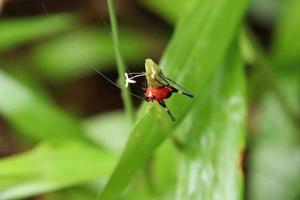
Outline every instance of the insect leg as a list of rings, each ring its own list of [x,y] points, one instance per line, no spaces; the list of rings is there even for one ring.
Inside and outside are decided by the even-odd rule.
[[[192,93],[187,90],[183,88],[177,83],[169,78],[163,75],[165,74],[161,73],[160,77],[162,77],[160,78],[167,82],[169,81],[178,87],[178,89],[172,86],[171,87],[174,91],[174,92],[185,95],[192,98],[195,96]]]
[[[176,120],[169,110],[164,101],[162,100],[163,101],[159,101],[159,104],[165,109],[172,121],[175,121]]]
[[[182,94],[191,98],[195,97],[193,95],[193,94],[185,92],[186,91],[179,90],[176,88],[171,86],[172,89],[174,93],[177,93]]]

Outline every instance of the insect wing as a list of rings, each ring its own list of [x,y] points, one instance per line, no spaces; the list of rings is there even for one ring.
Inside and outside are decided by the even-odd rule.
[[[160,68],[159,67],[153,60],[148,58],[148,59],[145,60],[145,65],[146,77],[148,86],[150,86],[154,88],[157,88],[161,86],[166,85],[165,82],[166,81],[162,79],[160,75],[162,73]]]

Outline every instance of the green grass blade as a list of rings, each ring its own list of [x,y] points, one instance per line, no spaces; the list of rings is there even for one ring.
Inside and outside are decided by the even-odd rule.
[[[51,103],[41,98],[23,85],[16,81],[11,77],[7,75],[4,71],[0,70],[0,89],[1,93],[0,100],[0,114],[6,118],[16,129],[29,138],[36,140],[51,140],[58,141],[64,138],[68,138],[68,137],[85,141],[91,141],[86,134],[78,121],[61,110]]]
[[[244,30],[241,35],[241,44],[243,53],[246,60],[251,63],[256,71],[255,78],[254,77],[256,83],[253,82],[251,89],[249,89],[251,99],[254,94],[260,96],[259,91],[254,91],[261,87],[257,84],[264,84],[265,88],[273,90],[275,92],[285,108],[286,111],[289,115],[292,120],[297,121],[299,118],[298,110],[293,107],[295,105],[295,101],[293,98],[289,98],[287,94],[290,90],[283,89],[280,83],[280,72],[278,66],[276,65],[269,59],[258,40],[249,30]],[[281,70],[286,70],[282,68]],[[297,69],[293,70],[296,71]]]
[[[175,144],[174,146],[174,141],[168,138],[157,150],[153,156],[153,160],[151,160],[151,165],[147,169],[149,174],[149,178],[153,183],[153,187],[154,193],[159,197],[163,197],[167,198],[169,195],[170,199],[175,199],[175,189],[177,177],[178,165],[178,161],[180,157],[179,150]]]
[[[298,67],[300,62],[300,43],[299,39],[300,27],[300,11],[299,13],[300,5],[300,0],[291,0],[285,2],[285,6],[282,13],[277,26],[275,34],[273,47],[272,52],[272,59],[276,65],[283,66],[281,67],[287,68],[294,67]]]
[[[102,147],[110,151],[118,154],[121,152],[125,145],[130,132],[130,120],[126,116],[124,112],[119,111],[117,112],[110,112],[95,116],[85,119],[82,123],[89,137],[91,138]]]
[[[118,82],[121,88],[121,95],[122,97],[125,110],[126,113],[133,123],[135,120],[135,115],[131,95],[130,97],[129,91],[130,90],[125,87],[125,78],[126,66],[123,58],[121,52],[119,40],[119,34],[117,21],[116,17],[114,4],[114,0],[107,0],[108,6],[111,25],[113,40],[115,53],[117,64],[119,77],[118,78]]]
[[[211,82],[207,85],[206,96],[203,97],[203,103],[195,105],[187,118],[181,126],[184,129],[179,128],[176,132],[182,135],[187,124],[195,124],[186,135],[182,136],[185,146],[181,161],[177,191],[177,199],[183,199],[187,200],[191,199],[216,199],[221,198],[225,200],[234,200],[241,199],[243,194],[242,173],[241,158],[245,141],[246,104],[244,66],[236,44],[229,52],[221,69]],[[202,113],[200,117],[198,113]]]
[[[95,200],[95,195],[96,197],[97,193],[94,187],[93,188],[93,184],[85,184],[73,187],[72,187],[58,191],[53,192],[49,194],[43,195],[43,198],[46,200],[88,200]]]
[[[300,153],[299,142],[299,126],[291,121],[276,94],[272,92],[267,92],[263,97],[257,108],[256,119],[253,121],[254,127],[252,135],[253,147],[249,159],[250,163],[249,166],[251,170],[249,174],[249,199],[254,200],[274,199],[278,200],[283,199],[289,200],[296,199],[297,195],[299,196],[300,160],[299,151]],[[299,85],[295,78],[294,74],[290,75],[284,75],[285,78],[281,80],[281,84],[289,90],[294,91],[290,94],[295,98],[298,98],[294,95],[299,89]]]
[[[189,3],[188,2],[184,0],[173,0],[171,4],[168,0],[139,0],[142,4],[149,8],[152,11],[156,13],[160,16],[167,20],[168,22],[173,23],[177,21],[180,17],[181,14],[184,13],[185,6]]]
[[[99,179],[104,181],[109,175],[112,169],[115,164],[116,158],[114,155],[102,151],[95,147],[82,143],[69,140],[68,142],[59,142],[55,144],[44,143],[30,151],[25,153],[0,160],[0,199],[11,199],[22,198],[72,186],[77,184],[84,183]]]
[[[129,140],[117,167],[99,198],[102,200],[111,199],[116,199],[125,188],[137,170],[143,166],[145,162],[153,153],[157,148],[172,132],[172,126],[179,124],[192,105],[199,103],[205,84],[213,75],[217,70],[233,37],[237,27],[241,20],[247,6],[248,1],[228,0],[212,1],[205,0],[201,1],[194,1],[189,5],[187,10],[178,24],[174,35],[163,57],[161,64],[166,75],[192,91],[197,96],[193,100],[182,97],[173,97],[167,103],[177,119],[175,125],[171,122],[164,110],[157,106],[145,105],[140,118],[133,129]]]
[[[265,92],[256,108],[256,114],[253,122],[252,135],[253,146],[249,158],[250,163],[249,166],[251,170],[249,174],[249,199],[261,200],[266,199],[285,199],[287,200],[298,199],[299,195],[300,166],[299,129],[299,104],[300,100],[299,67],[300,61],[299,56],[300,44],[298,39],[300,34],[299,23],[299,14],[300,2],[297,0],[285,1],[286,6],[281,14],[273,42],[274,42],[271,54],[271,59],[274,65],[271,69],[276,75],[276,82],[278,89],[280,89],[281,95],[275,90]]]
[[[36,17],[31,18],[8,20],[0,20],[0,50],[7,50],[22,44],[31,40],[35,40],[47,36],[67,30],[73,27],[75,23],[73,19],[70,15],[56,15],[49,17]]]

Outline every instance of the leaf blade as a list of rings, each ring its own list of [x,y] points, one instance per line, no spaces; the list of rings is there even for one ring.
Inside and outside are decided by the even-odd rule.
[[[200,96],[205,82],[209,80],[222,60],[232,38],[236,28],[242,17],[247,5],[247,1],[241,1],[228,0],[224,1],[218,1],[216,7],[216,2],[208,1],[197,1],[189,7],[188,11],[184,14],[183,18],[179,23],[174,36],[169,45],[160,65],[166,69],[166,73],[170,78],[177,77],[178,80],[182,80],[184,86],[196,93],[194,94]],[[99,198],[103,200],[108,199],[115,199],[124,188],[134,174],[140,168],[156,149],[166,138],[172,131],[172,125],[167,116],[160,117],[166,113],[156,107],[146,107],[140,118],[136,125],[133,129],[129,140],[118,165],[108,183]],[[175,100],[170,99],[171,109],[179,119],[183,119],[185,111],[192,106],[191,102],[178,98]],[[198,61],[210,54],[201,64],[202,68],[197,65],[192,67],[194,61]],[[216,32],[225,32],[224,38],[218,40],[219,36]],[[210,19],[206,21],[205,14],[211,11]],[[203,48],[202,43],[208,44],[215,47]],[[196,80],[201,80],[200,86],[192,83]],[[204,67],[207,63],[208,69],[203,73]],[[191,55],[185,51],[194,50]],[[229,11],[229,15],[221,15]],[[226,27],[223,25],[226,20]],[[141,150],[146,151],[141,154]],[[213,62],[209,64],[212,58]],[[220,15],[216,14],[220,11]],[[198,35],[198,31],[202,33]]]
[[[22,154],[6,158],[0,160],[0,199],[7,199],[22,198],[55,190],[78,184],[92,181],[99,178],[103,180],[108,177],[116,161],[116,158],[113,154],[102,151],[92,146],[75,141],[62,142],[54,144],[50,143],[43,143],[31,150]]]

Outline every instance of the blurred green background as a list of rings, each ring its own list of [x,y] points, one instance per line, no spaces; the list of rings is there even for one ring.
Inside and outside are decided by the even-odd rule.
[[[172,0],[115,0],[115,11],[119,25],[119,49],[127,66],[127,71],[144,72],[144,58],[151,58],[159,63],[166,75],[194,93],[195,98],[189,99],[176,94],[166,102],[177,120],[174,124],[158,105],[141,101],[133,97],[136,118],[133,123],[125,113],[119,89],[95,72],[91,64],[116,83],[118,78],[107,0],[0,0],[0,199],[60,200],[119,199],[143,199],[180,200],[209,199],[292,200],[300,199],[300,133],[299,129],[300,113],[300,0]],[[143,95],[142,83],[132,86],[131,92]]]

